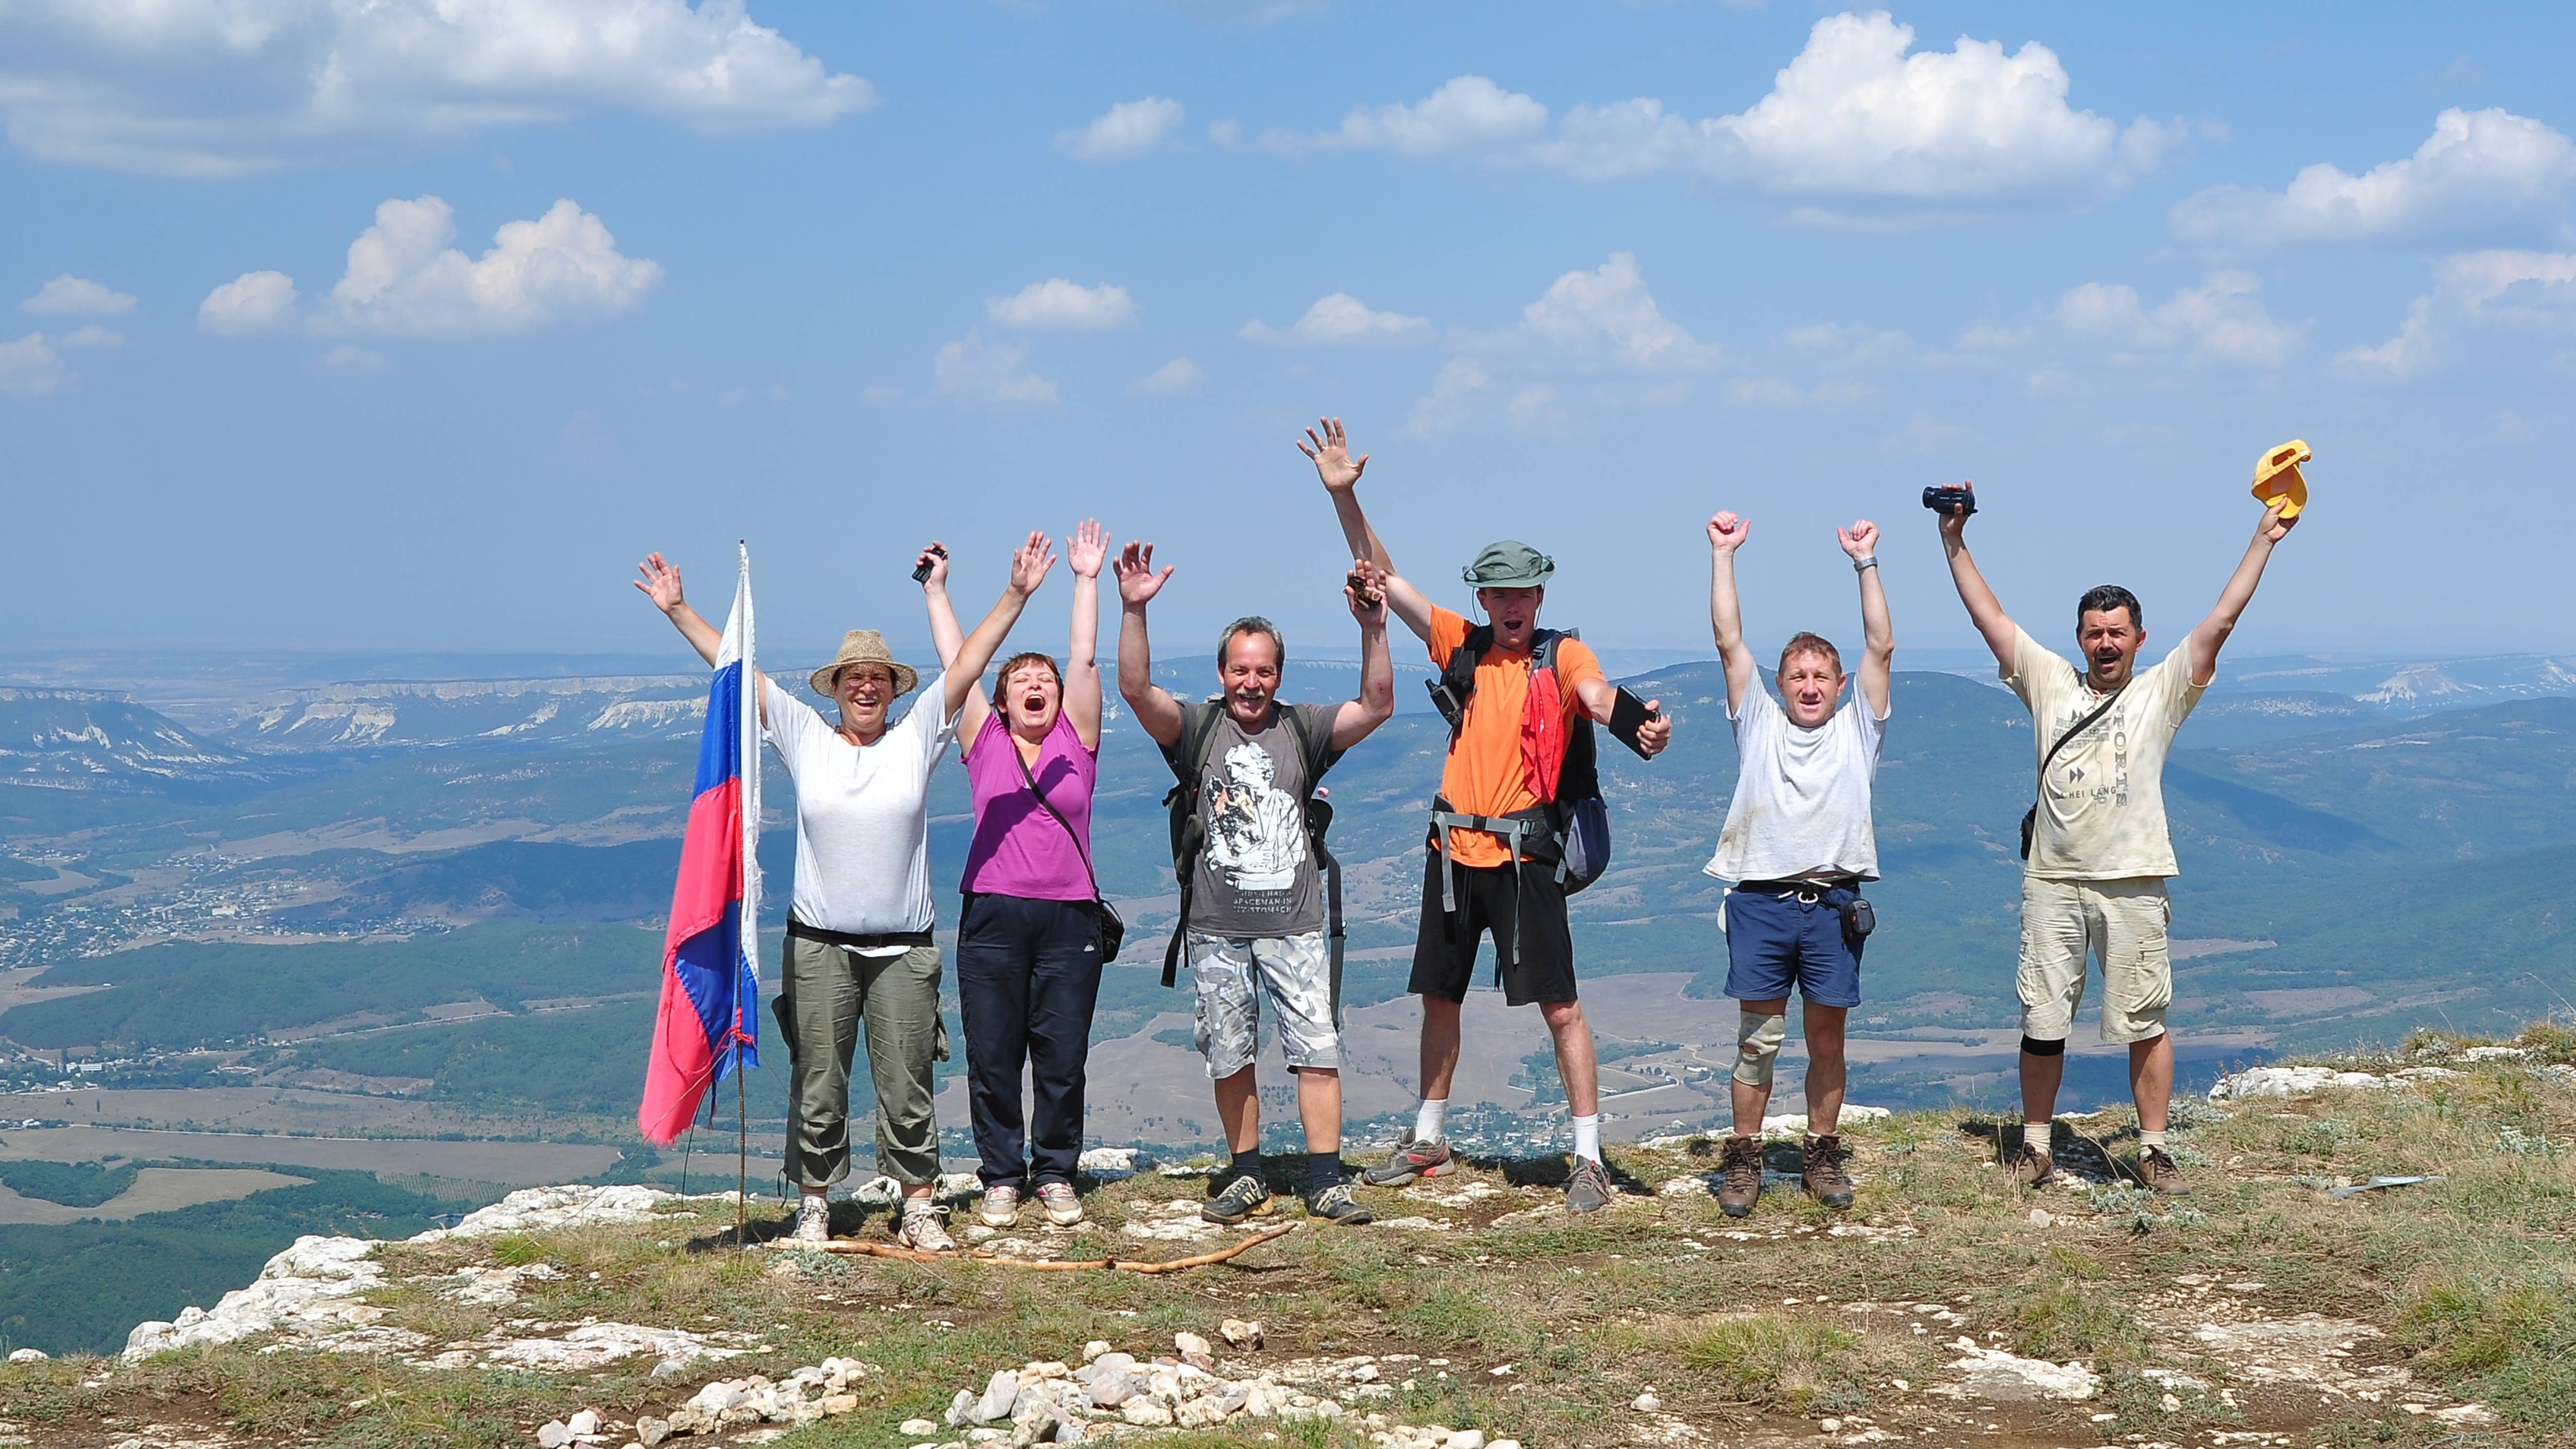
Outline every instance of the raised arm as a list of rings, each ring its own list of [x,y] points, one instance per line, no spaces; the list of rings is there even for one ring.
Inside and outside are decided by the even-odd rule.
[[[1969,553],[1963,537],[1968,515],[1961,513],[1936,513],[1938,529],[1956,588],[1970,618],[2003,670],[2012,670],[2019,631],[1981,575]],[[1962,487],[1972,491],[1974,484],[1963,482]]]
[[[1348,751],[1391,717],[1394,711],[1393,672],[1386,629],[1388,605],[1382,576],[1371,561],[1363,558],[1355,559],[1344,590],[1346,601],[1360,626],[1362,653],[1359,696],[1337,707],[1331,733],[1335,751]]]
[[[1108,535],[1095,520],[1086,519],[1068,541],[1068,560],[1073,576],[1071,620],[1061,708],[1069,717],[1084,746],[1097,748],[1101,733],[1103,690],[1096,658],[1098,623],[1098,575],[1106,557]]]
[[[1122,696],[1139,724],[1157,744],[1168,747],[1179,741],[1184,722],[1182,707],[1170,693],[1152,682],[1145,607],[1175,571],[1168,565],[1157,574],[1152,565],[1153,544],[1130,541],[1112,564],[1123,605],[1116,667]]]
[[[1010,578],[1000,598],[972,633],[965,638],[955,658],[944,662],[942,707],[947,718],[956,716],[967,697],[977,693],[982,674],[1055,561],[1052,545],[1042,532],[1033,531],[1014,556]]]
[[[1756,678],[1757,664],[1744,639],[1734,569],[1734,553],[1749,536],[1749,522],[1730,512],[1721,512],[1711,518],[1706,528],[1712,551],[1712,577],[1710,603],[1712,629],[1726,677],[1729,715],[1740,714],[1749,689],[1760,688]]]
[[[1857,571],[1864,628],[1864,646],[1857,687],[1873,719],[1883,718],[1888,714],[1893,650],[1892,624],[1879,568],[1875,562],[1878,531],[1872,521],[1858,520],[1848,529],[1837,527],[1838,541]]]
[[[1381,576],[1381,587],[1394,613],[1419,637],[1428,643],[1431,629],[1430,601],[1397,573],[1385,545],[1368,522],[1354,491],[1368,460],[1368,454],[1352,459],[1341,420],[1325,417],[1295,445],[1315,466],[1335,509],[1347,546],[1355,558],[1370,560]]]
[[[930,571],[923,583],[928,621],[934,646],[944,674],[951,672],[965,641],[946,587],[949,564],[945,546],[935,541],[916,557],[916,566],[927,565]],[[961,756],[971,750],[992,707],[981,689],[970,687],[957,713],[957,737],[962,742]]]
[[[655,551],[638,565],[642,578],[630,581],[660,609],[707,665],[713,666],[722,646],[722,633],[703,618],[685,600],[680,570]],[[760,705],[762,724],[767,724],[764,676],[755,668],[750,682]]]
[[[2218,654],[2235,627],[2258,586],[2273,549],[2295,525],[2296,518],[2282,518],[2283,500],[2273,500],[2268,506],[2245,553],[2210,614],[2189,635],[2191,682],[2195,687],[2208,685],[2213,680]]]

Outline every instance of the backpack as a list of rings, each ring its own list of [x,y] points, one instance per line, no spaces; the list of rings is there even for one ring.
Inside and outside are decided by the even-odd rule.
[[[1175,987],[1194,890],[1195,870],[1206,844],[1199,808],[1201,785],[1225,704],[1209,700],[1186,710],[1179,739],[1162,751],[1177,780],[1165,797],[1171,848],[1179,895],[1179,908],[1164,958],[1162,986]],[[1329,731],[1317,738],[1302,708],[1276,705],[1293,738],[1305,770],[1301,804],[1310,851],[1326,886],[1332,1010],[1338,1024],[1344,959],[1344,929],[1340,867],[1325,841],[1333,815],[1332,805],[1314,794],[1321,778],[1336,760]]]
[[[1557,881],[1569,896],[1579,892],[1605,873],[1612,850],[1607,806],[1601,794],[1593,722],[1578,710],[1568,734],[1555,795],[1535,812],[1519,817],[1470,817],[1453,813],[1445,800],[1435,800],[1433,814],[1434,847],[1445,851],[1446,826],[1456,825],[1503,835],[1516,855],[1557,860]],[[1453,746],[1462,729],[1465,707],[1474,690],[1475,665],[1493,644],[1493,628],[1487,624],[1475,626],[1451,655],[1439,678],[1427,684],[1435,705],[1449,724]],[[1538,629],[1533,631],[1531,671],[1554,671],[1559,641],[1579,637],[1579,631]]]

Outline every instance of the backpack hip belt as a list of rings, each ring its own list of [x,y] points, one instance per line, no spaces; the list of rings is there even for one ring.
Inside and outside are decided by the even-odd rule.
[[[1430,814],[1430,848],[1441,857],[1443,913],[1454,914],[1458,908],[1449,839],[1452,828],[1467,829],[1496,836],[1507,850],[1516,873],[1525,858],[1544,859],[1538,850],[1525,850],[1524,842],[1552,850],[1558,861],[1560,882],[1565,868],[1557,830],[1549,806],[1541,805],[1497,817],[1456,812],[1444,797],[1435,797]]]

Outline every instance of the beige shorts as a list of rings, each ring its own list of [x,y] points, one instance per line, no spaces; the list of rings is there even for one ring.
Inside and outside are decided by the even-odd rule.
[[[2101,960],[2103,977],[2102,1041],[2125,1044],[2150,1039],[2166,1031],[2165,1016],[2172,997],[2172,974],[2168,950],[2169,900],[2163,879],[2154,877],[2068,882],[2025,876],[2017,983],[2023,1035],[2034,1040],[2061,1041],[2068,1038],[2084,993],[2089,955]]]

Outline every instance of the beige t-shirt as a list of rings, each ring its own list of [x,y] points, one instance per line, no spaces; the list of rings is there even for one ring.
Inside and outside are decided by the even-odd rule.
[[[2100,880],[2178,875],[2161,790],[2161,776],[2173,737],[2207,688],[2191,683],[2187,643],[2135,677],[2109,711],[2056,753],[2040,781],[2033,847],[2026,869],[2029,876],[2059,880]],[[2033,713],[2035,761],[2103,701],[2076,667],[2017,629],[2014,663],[2003,679]]]

